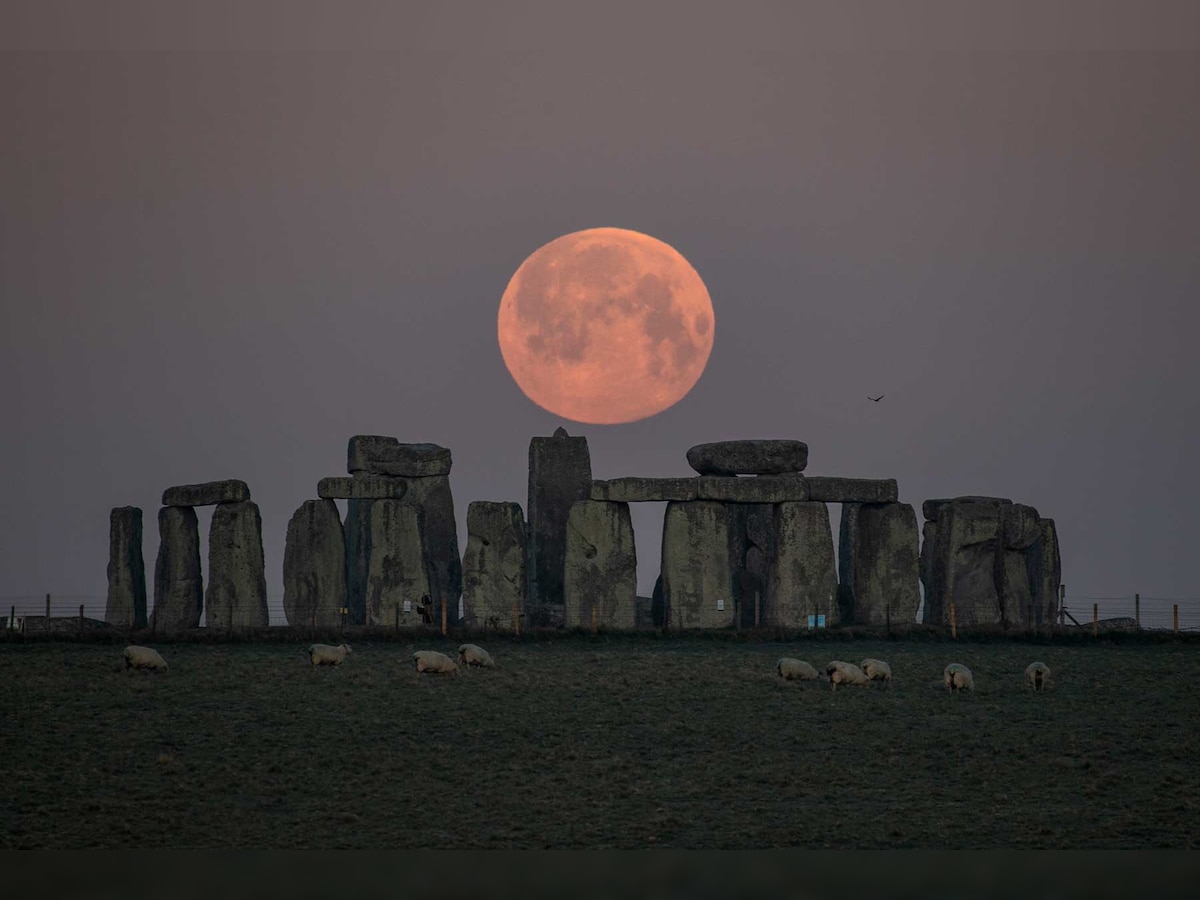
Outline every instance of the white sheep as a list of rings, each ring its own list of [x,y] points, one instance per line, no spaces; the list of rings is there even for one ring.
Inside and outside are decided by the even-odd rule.
[[[339,645],[313,644],[306,649],[313,667],[324,665],[340,666],[344,662],[346,655],[351,652],[351,648],[346,642]]]
[[[826,667],[826,673],[832,685],[832,689],[836,691],[837,686],[841,684],[865,686],[870,683],[868,677],[859,667],[847,662],[835,660],[830,662]]]
[[[973,676],[970,670],[964,665],[957,663],[951,663],[944,669],[944,683],[949,692],[964,691],[973,691]]]
[[[780,678],[784,680],[818,680],[819,675],[815,668],[807,662],[792,658],[785,657],[778,660],[776,664],[776,670]]]
[[[418,673],[445,674],[456,674],[459,670],[458,666],[452,658],[440,652],[426,650],[415,652],[412,657],[415,664],[415,668]]]
[[[892,679],[892,672],[889,664],[884,661],[872,658],[867,658],[862,661],[860,667],[870,681],[882,681],[886,687],[890,687]]]
[[[130,645],[124,649],[124,658],[126,670],[133,668],[138,669],[148,669],[158,671],[164,671],[168,669],[168,665],[160,654],[156,650],[144,646]]]
[[[470,643],[464,643],[458,647],[459,662],[464,666],[494,667],[495,663],[490,653],[478,645]]]
[[[1041,692],[1046,690],[1049,685],[1051,674],[1049,667],[1045,663],[1038,661],[1034,661],[1025,670],[1025,677],[1028,684],[1035,692]]]

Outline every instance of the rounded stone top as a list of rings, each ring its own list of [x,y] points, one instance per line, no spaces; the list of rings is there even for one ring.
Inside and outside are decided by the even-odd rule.
[[[694,446],[687,451],[687,460],[690,466],[701,475],[733,476],[738,475],[771,475],[800,473],[806,468],[808,457],[808,448],[806,443],[794,440],[766,439],[754,439],[707,443]]]

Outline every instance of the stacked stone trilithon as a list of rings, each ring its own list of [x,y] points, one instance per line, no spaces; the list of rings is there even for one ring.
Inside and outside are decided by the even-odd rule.
[[[1054,520],[1040,517],[1036,508],[1001,498],[971,496],[927,501],[923,505],[924,537],[920,558],[920,577],[925,589],[924,623],[948,626],[953,602],[956,625],[963,628],[979,625],[1021,629],[1053,624],[1057,607],[1062,565]]]
[[[284,570],[286,614],[291,625],[333,625],[341,621],[343,608],[346,624],[400,627],[440,624],[444,606],[447,625],[458,622],[458,603],[462,590],[462,569],[449,476],[452,461],[449,449],[430,443],[404,444],[392,436],[356,435],[347,442],[347,476],[324,478],[318,484],[319,500],[304,503],[289,524]],[[339,521],[333,500],[348,500],[345,522]]]
[[[259,507],[251,500],[248,486],[239,479],[171,487],[164,491],[159,517],[160,544],[155,567],[153,625],[156,631],[167,632],[199,627],[202,612],[209,628],[237,628],[264,627],[269,625]],[[198,521],[194,507],[215,505],[209,539],[209,587],[205,594],[201,573]]]

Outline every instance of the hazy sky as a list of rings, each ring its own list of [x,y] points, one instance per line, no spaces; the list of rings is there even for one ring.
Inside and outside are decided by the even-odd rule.
[[[7,2],[0,14],[0,463],[0,595],[94,595],[102,612],[111,506],[144,508],[148,576],[152,577],[160,492],[169,485],[231,477],[246,479],[262,511],[269,594],[278,603],[286,521],[323,476],[344,473],[347,437],[372,432],[450,446],[461,544],[469,500],[525,500],[528,441],[561,425],[589,438],[595,476],[689,474],[685,450],[703,440],[780,436],[809,442],[811,474],[898,478],[903,501],[972,493],[1012,497],[1057,520],[1070,594],[1200,597],[1194,554],[1200,541],[1200,364],[1195,353],[1200,293],[1200,51],[1200,5],[1190,3],[864,4],[742,3],[200,4]],[[672,244],[706,280],[717,315],[709,368],[686,399],[660,416],[625,426],[563,423],[526,400],[504,369],[495,334],[498,303],[510,276],[531,251],[561,234],[595,225],[637,229]],[[643,594],[657,575],[662,507],[635,510]]]

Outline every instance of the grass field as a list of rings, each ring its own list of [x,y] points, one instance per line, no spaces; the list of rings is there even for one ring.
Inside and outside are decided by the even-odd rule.
[[[1200,654],[1195,643],[1082,645],[804,640],[797,643],[582,636],[528,643],[488,642],[502,668],[452,677],[415,675],[408,658],[417,645],[400,642],[357,643],[343,668],[311,670],[299,644],[164,645],[168,674],[123,672],[120,645],[28,642],[0,644],[0,845],[7,848],[216,847],[338,848],[447,847],[1195,847],[1200,841]],[[773,663],[783,654],[814,662],[876,656],[890,661],[897,678],[891,691],[778,682]],[[963,661],[975,672],[975,694],[950,698],[940,686],[941,669],[948,661]],[[1052,692],[1035,697],[1023,686],[1022,669],[1036,657],[1048,662],[1057,677]],[[429,639],[419,646],[450,650],[452,643]]]

